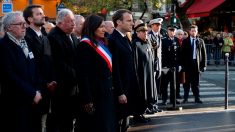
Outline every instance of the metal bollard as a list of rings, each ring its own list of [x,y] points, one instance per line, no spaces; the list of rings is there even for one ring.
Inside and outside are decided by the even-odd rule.
[[[225,56],[226,58],[225,63],[226,61],[225,66],[225,109],[228,109],[228,94],[229,82],[228,78],[229,80],[229,70],[228,63],[229,59],[228,61],[229,53],[226,53]]]

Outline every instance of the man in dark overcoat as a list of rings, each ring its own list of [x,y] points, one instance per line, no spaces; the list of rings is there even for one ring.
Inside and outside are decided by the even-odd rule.
[[[74,15],[71,10],[67,9],[62,9],[57,16],[56,23],[56,27],[49,32],[48,37],[51,46],[52,58],[54,63],[54,67],[57,85],[52,98],[52,117],[55,124],[55,129],[61,131],[70,132],[73,128],[73,123],[77,109],[76,106],[78,106],[77,97],[78,92],[77,81],[77,67],[76,63],[77,59],[76,48],[78,41],[76,37],[72,32],[75,26],[75,22]]]
[[[56,81],[54,81],[53,70],[52,65],[51,50],[49,42],[46,36],[42,33],[41,29],[45,22],[45,16],[41,6],[39,5],[31,5],[27,7],[26,7],[23,13],[25,20],[28,24],[29,26],[26,30],[26,34],[25,39],[27,40],[29,48],[33,50],[32,51],[34,55],[37,66],[38,66],[40,75],[42,79],[42,87],[44,87],[44,91],[40,91],[43,93],[43,97],[44,97],[40,104],[41,105],[42,123],[42,130],[45,131],[46,129],[46,122],[48,115],[50,104],[50,97],[53,91],[56,85]]]
[[[134,60],[134,54],[133,49],[132,49],[130,40],[126,37],[127,33],[132,31],[132,28],[134,24],[131,12],[129,10],[121,9],[120,8],[113,16],[113,20],[115,28],[109,39],[109,47],[112,54],[113,73],[113,77],[114,95],[116,99],[116,106],[118,122],[118,126],[119,126],[117,131],[125,132],[127,129],[129,125],[129,121],[128,116],[134,114],[139,110],[143,101],[143,97],[141,94],[138,82],[136,67],[136,60]]]
[[[7,14],[3,18],[3,27],[5,32],[5,36],[0,42],[0,57],[1,61],[0,68],[0,72],[2,83],[2,92],[3,106],[0,108],[5,111],[1,113],[1,125],[0,129],[5,129],[0,131],[19,132],[41,132],[41,120],[40,115],[37,111],[39,110],[38,105],[42,99],[41,91],[43,91],[40,81],[41,81],[40,77],[38,73],[39,72],[35,61],[34,55],[29,47],[28,48],[27,41],[24,39],[26,30],[26,23],[23,16],[23,12],[12,12]]]

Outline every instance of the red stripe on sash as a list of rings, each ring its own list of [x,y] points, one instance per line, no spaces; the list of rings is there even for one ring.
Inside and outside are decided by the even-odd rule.
[[[112,73],[112,66],[107,57],[94,45],[91,41],[87,40],[82,40],[82,42],[86,42],[88,44],[94,49],[95,49],[96,52],[104,59],[108,66],[108,67]]]

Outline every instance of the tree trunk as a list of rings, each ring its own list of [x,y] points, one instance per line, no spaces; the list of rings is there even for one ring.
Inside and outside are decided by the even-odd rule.
[[[186,0],[185,4],[183,5],[185,6],[180,7],[179,4],[178,0],[175,4],[176,4],[176,12],[180,20],[182,26],[181,28],[185,30],[188,30],[191,24],[189,20],[187,15],[186,14],[188,8],[193,4],[195,0]]]

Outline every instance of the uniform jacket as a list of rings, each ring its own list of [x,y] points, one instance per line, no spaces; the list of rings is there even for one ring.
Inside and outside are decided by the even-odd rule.
[[[155,66],[155,71],[159,71],[159,73],[161,73],[162,65],[162,40],[164,37],[160,34],[158,37],[154,35],[154,34],[151,30],[148,34],[148,42],[152,45],[154,53],[154,61],[155,65],[154,68]]]
[[[173,40],[169,37],[168,36],[162,40],[162,67],[164,67],[171,68],[175,66],[179,66],[180,64],[180,45],[178,39],[179,38],[174,37]],[[177,49],[174,49],[175,48]]]
[[[138,38],[134,40],[136,41],[131,42],[133,43],[134,50],[136,55],[137,65],[138,76],[139,80],[140,88],[141,89],[146,101],[148,101],[152,99],[154,99],[156,100],[157,95],[154,95],[158,93],[157,92],[154,75],[154,57],[152,47],[150,43],[147,42],[149,41],[144,41]]]

